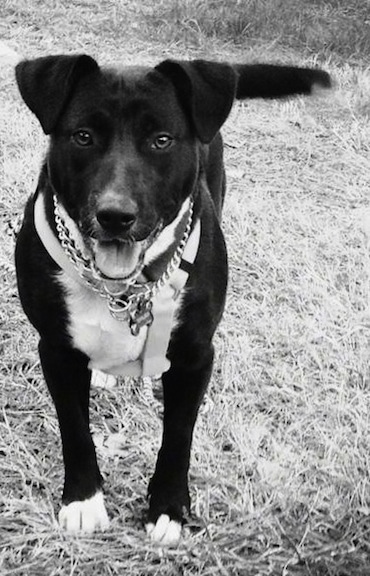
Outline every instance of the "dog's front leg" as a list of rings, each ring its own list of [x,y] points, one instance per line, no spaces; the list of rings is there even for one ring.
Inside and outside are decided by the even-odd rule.
[[[71,532],[92,532],[98,529],[105,529],[109,523],[101,490],[102,480],[97,463],[95,449],[89,428],[89,397],[91,373],[87,366],[88,360],[85,355],[71,348],[54,346],[41,339],[39,346],[40,357],[45,379],[56,408],[62,440],[65,471],[65,480],[62,500],[63,504],[59,514],[59,521],[61,526]]]
[[[181,363],[172,362],[171,368],[162,376],[164,396],[164,412],[162,446],[159,452],[155,472],[149,484],[149,522],[146,528],[152,540],[162,544],[171,545],[177,544],[181,533],[181,527],[185,517],[190,512],[190,501],[188,485],[188,472],[193,431],[199,408],[211,374],[213,359],[213,348],[210,346],[208,351],[202,350],[202,361],[198,355],[198,363],[182,359]]]

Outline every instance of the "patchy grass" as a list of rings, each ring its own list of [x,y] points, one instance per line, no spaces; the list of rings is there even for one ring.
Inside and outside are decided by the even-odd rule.
[[[293,58],[299,53],[304,57],[320,61],[355,62],[368,58],[370,53],[370,6],[367,2],[332,0],[228,0],[221,3],[217,0],[158,0],[154,2],[145,0],[135,3],[129,0],[112,1],[76,0],[70,3],[63,0],[53,0],[45,4],[42,0],[33,0],[32,8],[27,0],[5,0],[0,8],[0,35],[19,47],[42,53],[70,50],[77,51],[85,50],[96,55],[103,54],[106,58],[113,53],[121,59],[130,61],[135,54],[145,52],[148,57],[160,54],[172,54],[176,51],[212,56],[217,54],[221,59],[237,50],[246,57],[260,59],[261,55],[278,60]],[[104,41],[95,42],[98,36]]]
[[[220,39],[225,43],[234,44],[248,48],[263,44],[279,52],[288,47],[305,54],[326,59],[333,56],[348,59],[366,57],[370,52],[370,6],[367,2],[360,3],[356,0],[345,2],[338,0],[228,0],[221,3],[217,0],[159,0],[154,4],[144,3],[143,11],[150,24],[151,32],[155,38],[183,41],[184,37],[189,44],[194,43],[199,46],[215,39]]]
[[[255,101],[236,106],[224,130],[229,187],[223,221],[229,249],[231,275],[227,309],[216,338],[217,358],[211,388],[196,429],[191,470],[191,485],[194,519],[178,549],[168,552],[150,546],[143,529],[146,488],[159,444],[161,424],[148,384],[129,381],[112,390],[93,390],[91,406],[92,426],[103,474],[112,526],[109,532],[88,537],[69,537],[59,531],[55,521],[62,484],[62,465],[59,435],[54,410],[43,383],[36,351],[37,340],[18,304],[12,258],[13,244],[11,230],[28,194],[33,191],[47,140],[21,101],[14,85],[12,68],[3,66],[0,71],[2,117],[0,139],[2,191],[0,195],[0,318],[1,344],[0,373],[0,573],[32,576],[81,575],[231,575],[368,576],[370,543],[369,430],[369,358],[370,352],[369,271],[370,261],[364,226],[369,227],[368,211],[370,126],[370,75],[360,67],[342,65],[332,69],[339,88],[325,99],[298,99],[280,103]],[[49,2],[47,13],[41,1],[9,0],[2,4],[4,37],[12,47],[29,56],[65,51],[86,51],[106,61],[151,61],[167,56],[205,55],[242,61],[246,51],[211,41],[197,48],[185,39],[162,44],[153,27],[146,43],[140,25],[143,10],[129,2]],[[270,55],[270,46],[260,44],[261,56]],[[253,46],[247,54],[258,56]],[[158,14],[165,4],[159,1]]]

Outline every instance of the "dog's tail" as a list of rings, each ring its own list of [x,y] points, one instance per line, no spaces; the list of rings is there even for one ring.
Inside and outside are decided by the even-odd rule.
[[[311,94],[316,86],[327,89],[332,86],[331,80],[328,72],[318,69],[293,67],[267,64],[253,64],[249,65],[237,64],[232,66],[238,77],[236,93],[236,99],[269,98],[278,98],[296,94]]]

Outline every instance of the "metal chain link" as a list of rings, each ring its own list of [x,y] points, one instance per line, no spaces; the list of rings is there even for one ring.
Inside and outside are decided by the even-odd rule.
[[[139,314],[149,317],[153,297],[166,285],[174,271],[179,267],[185,247],[190,235],[193,217],[194,200],[190,197],[189,213],[184,233],[166,269],[156,282],[141,283],[137,279],[143,268],[143,263],[128,280],[105,279],[92,259],[86,258],[76,244],[60,212],[58,201],[54,194],[54,211],[56,227],[60,243],[69,260],[82,280],[89,287],[101,297],[107,300],[108,309],[113,317],[120,321],[126,321],[131,319],[133,325],[135,324],[135,319]],[[106,282],[118,284],[118,289],[113,291]],[[137,328],[132,325],[131,330],[137,333]]]

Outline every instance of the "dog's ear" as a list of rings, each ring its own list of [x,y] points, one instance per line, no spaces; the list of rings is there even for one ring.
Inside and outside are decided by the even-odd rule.
[[[86,55],[64,55],[43,57],[32,60],[25,60],[16,65],[16,78],[20,92],[26,104],[38,119],[45,133],[51,134],[79,79],[98,69],[98,65],[94,59]]]
[[[166,60],[159,64],[155,69],[170,79],[175,87],[179,99],[187,114],[191,119],[198,138],[205,143],[209,143],[214,137],[228,116],[234,101],[237,81],[236,74],[231,66],[227,64],[210,62],[202,60],[184,61]]]

